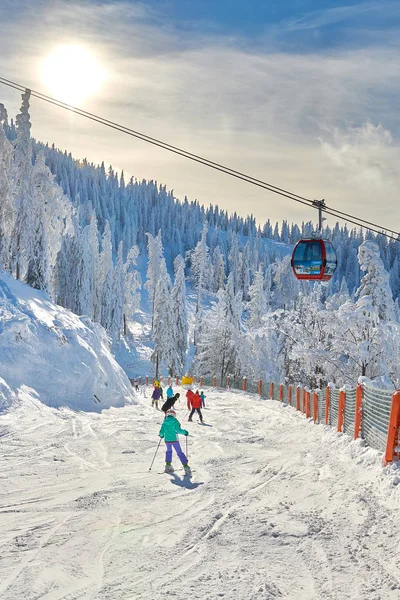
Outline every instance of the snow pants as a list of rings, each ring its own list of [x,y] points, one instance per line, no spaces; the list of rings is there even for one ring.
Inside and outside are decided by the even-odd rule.
[[[172,461],[172,449],[174,448],[182,464],[182,465],[186,465],[188,461],[186,456],[182,450],[179,441],[175,441],[177,442],[166,442],[166,457],[165,462],[167,463],[171,463]]]
[[[203,421],[203,417],[200,408],[193,408],[189,416],[189,420],[191,421],[193,416],[195,412],[196,410],[200,418],[201,423]]]

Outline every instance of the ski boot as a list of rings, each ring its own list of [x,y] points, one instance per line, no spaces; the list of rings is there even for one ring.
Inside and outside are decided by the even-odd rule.
[[[168,473],[173,473],[174,471],[174,469],[171,463],[166,463],[165,468],[165,472]]]
[[[187,464],[183,465],[183,467],[185,472],[185,476],[186,475],[190,476],[192,473],[191,469],[188,464]]]

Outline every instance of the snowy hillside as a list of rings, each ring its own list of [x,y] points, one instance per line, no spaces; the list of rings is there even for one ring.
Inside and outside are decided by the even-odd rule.
[[[156,456],[153,471],[148,471],[157,446],[162,413],[150,407],[150,388],[147,398],[137,395],[139,405],[107,410],[99,414],[53,409],[28,399],[2,415],[0,423],[0,455],[4,458],[0,474],[1,499],[0,522],[1,539],[0,592],[1,600],[217,600],[356,600],[399,600],[400,582],[398,565],[400,513],[400,476],[395,466],[382,470],[379,453],[324,426],[312,426],[304,416],[275,402],[240,393],[206,389],[205,426],[188,422],[184,401],[177,404],[178,420],[189,430],[188,453],[194,476],[187,480],[175,455],[173,461],[176,471],[171,475],[163,473],[165,452],[163,443]]]
[[[85,317],[79,317],[52,302],[46,293],[35,290],[0,271],[0,409],[10,405],[18,395],[30,394],[49,406],[57,407],[64,406],[82,410],[97,411],[112,406],[122,406],[127,399],[131,400],[131,387],[128,378],[111,355],[105,330]]]

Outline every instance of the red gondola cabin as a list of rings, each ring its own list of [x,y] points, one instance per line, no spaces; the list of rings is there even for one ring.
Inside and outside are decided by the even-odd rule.
[[[295,277],[300,280],[310,280],[329,281],[334,274],[337,264],[337,258],[335,250],[331,242],[320,239],[302,239],[295,246],[292,256],[291,264]]]

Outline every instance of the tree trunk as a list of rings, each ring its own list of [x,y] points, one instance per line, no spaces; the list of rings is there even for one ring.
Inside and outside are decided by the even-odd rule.
[[[123,317],[123,333],[125,337],[127,333],[127,326],[126,315],[124,312]]]

